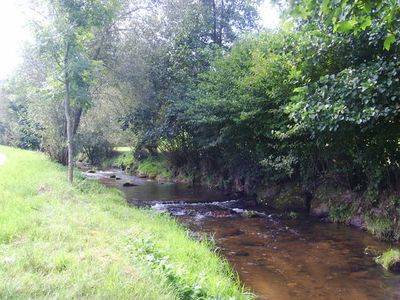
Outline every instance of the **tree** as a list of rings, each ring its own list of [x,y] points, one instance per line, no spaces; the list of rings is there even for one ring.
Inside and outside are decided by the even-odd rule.
[[[228,43],[232,43],[237,38],[240,33],[253,30],[256,26],[256,21],[258,20],[257,5],[262,1],[258,0],[254,1],[240,0],[201,0],[203,15],[203,17],[208,24],[209,32],[209,37],[213,42],[219,46],[222,46]]]
[[[117,66],[123,66],[125,75],[130,74],[127,84],[134,92],[136,104],[133,110],[123,118],[126,127],[134,128],[134,134],[138,136],[138,151],[145,149],[152,154],[161,140],[164,145],[171,141],[173,145],[177,140],[188,139],[185,143],[191,140],[191,136],[185,123],[185,112],[195,100],[194,92],[199,81],[199,75],[210,68],[210,62],[218,52],[227,50],[242,32],[254,30],[256,26],[258,0],[246,1],[238,0],[208,1],[165,0],[158,3],[155,10],[145,17],[140,24],[134,19],[130,32],[122,42],[128,45],[121,54],[121,61]],[[126,70],[128,65],[131,70]]]
[[[52,66],[47,77],[49,90],[56,94],[61,91],[64,98],[64,109],[66,124],[67,149],[68,181],[73,182],[74,135],[78,127],[82,109],[90,106],[90,87],[94,77],[94,70],[100,64],[89,55],[97,32],[111,23],[119,7],[119,3],[115,1],[109,1],[57,0],[47,2],[48,19],[36,26],[37,43],[43,59],[48,61]]]
[[[289,0],[289,11],[292,15],[306,20],[314,19],[318,19],[323,23],[332,25],[334,31],[343,33],[350,32],[357,32],[368,29],[383,31],[385,36],[383,46],[386,50],[390,50],[391,45],[399,38],[400,21],[399,17],[400,13],[400,5],[399,1],[393,0],[305,0]]]

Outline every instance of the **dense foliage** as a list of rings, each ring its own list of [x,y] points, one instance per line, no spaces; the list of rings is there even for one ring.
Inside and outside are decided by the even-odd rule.
[[[163,155],[177,173],[212,182],[226,188],[239,187],[251,193],[260,182],[297,182],[303,191],[311,194],[321,185],[327,183],[364,194],[368,208],[381,208],[378,200],[384,195],[399,190],[400,102],[398,19],[399,5],[397,1],[303,0],[286,2],[283,13],[290,19],[281,28],[273,31],[260,30],[257,21],[257,1],[228,0],[196,1],[170,0],[137,2],[133,1],[114,1],[105,21],[75,37],[82,47],[80,52],[90,64],[79,63],[80,68],[74,69],[75,86],[84,99],[73,103],[84,103],[78,109],[85,119],[77,133],[80,147],[92,161],[99,162],[115,144],[133,147],[136,160]],[[7,141],[23,147],[41,148],[50,153],[51,146],[65,144],[64,115],[56,113],[60,103],[53,100],[64,96],[63,92],[38,83],[50,81],[41,71],[53,70],[49,61],[31,51],[29,61],[40,67],[33,70],[26,64],[25,71],[9,83],[8,97],[12,111],[13,129],[1,123],[0,132],[8,132]],[[35,117],[44,106],[48,113],[42,117]],[[94,60],[101,68],[92,73]],[[49,132],[61,139],[48,140]],[[89,73],[90,80],[80,80]],[[53,114],[52,122],[46,121]]]

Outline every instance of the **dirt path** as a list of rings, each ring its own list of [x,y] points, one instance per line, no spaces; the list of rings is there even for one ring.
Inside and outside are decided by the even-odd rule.
[[[0,165],[4,164],[6,160],[6,156],[4,154],[0,153]]]

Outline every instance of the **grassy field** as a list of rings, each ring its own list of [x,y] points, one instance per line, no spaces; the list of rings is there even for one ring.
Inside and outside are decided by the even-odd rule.
[[[243,292],[234,274],[226,263],[215,253],[210,250],[210,245],[192,240],[187,231],[168,216],[127,206],[119,192],[104,187],[81,177],[71,186],[66,183],[66,173],[63,167],[51,162],[41,154],[0,146],[0,151],[8,158],[0,168],[0,299],[54,298],[61,299],[81,298],[100,299],[244,299],[252,296]]]

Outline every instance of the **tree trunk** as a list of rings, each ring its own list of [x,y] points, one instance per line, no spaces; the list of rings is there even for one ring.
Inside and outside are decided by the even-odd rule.
[[[73,130],[72,131],[74,136],[77,132],[79,127],[82,114],[82,108],[75,104],[73,111],[73,124],[72,126]]]
[[[66,68],[65,73],[65,109],[66,125],[67,141],[68,157],[67,161],[68,169],[68,182],[71,183],[73,182],[73,127],[71,115],[71,111],[70,90],[70,83],[69,74],[67,69],[68,63],[69,49],[69,45],[67,45],[66,52],[64,60],[64,67]]]
[[[218,44],[220,46],[222,46],[223,36],[223,28],[225,24],[224,23],[225,19],[224,12],[225,8],[224,4],[224,0],[222,0],[221,3],[221,9],[220,14],[219,27]]]
[[[68,79],[66,77],[65,86],[66,97],[65,100],[65,111],[66,123],[67,140],[68,158],[67,162],[68,166],[68,182],[71,183],[73,182],[73,134],[71,118],[70,94],[69,87],[70,89],[70,84]]]
[[[211,2],[212,6],[213,18],[213,42],[217,44],[219,44],[218,42],[217,25],[217,6],[215,0],[212,0]]]

